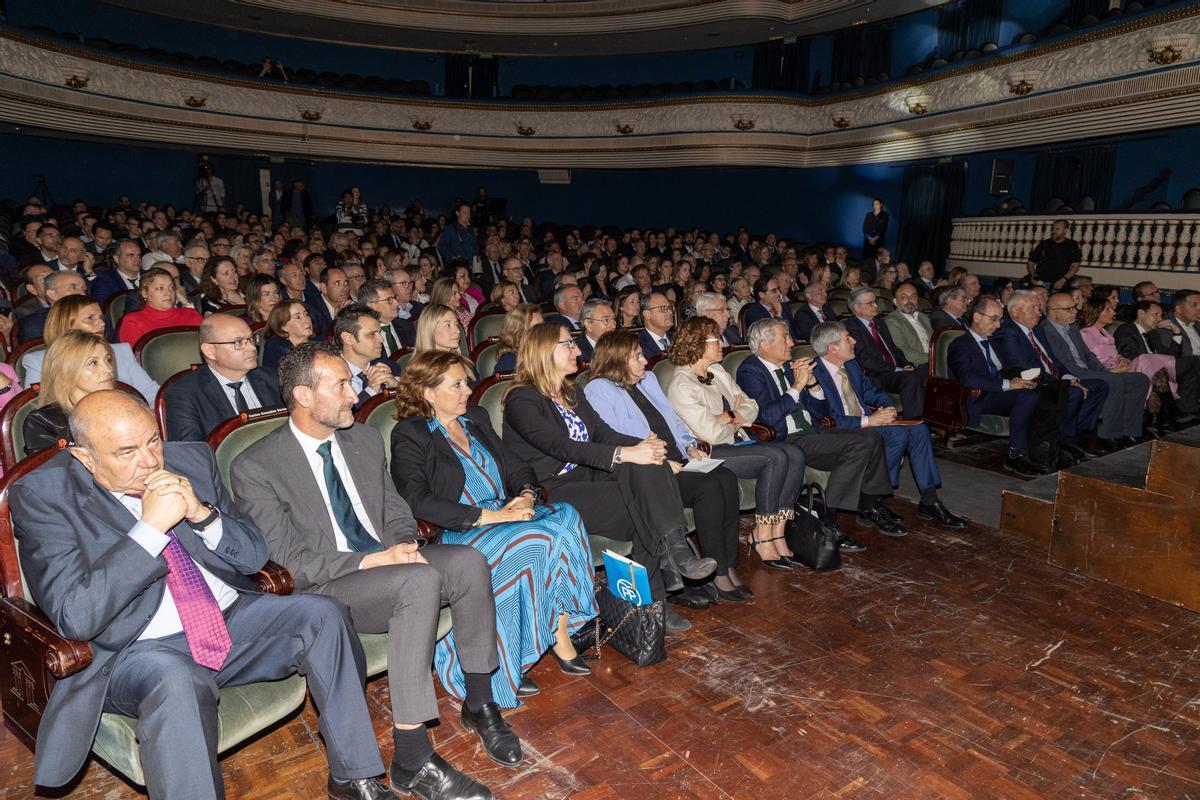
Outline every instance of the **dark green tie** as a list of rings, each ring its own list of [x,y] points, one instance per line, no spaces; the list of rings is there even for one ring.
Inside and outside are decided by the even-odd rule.
[[[332,457],[331,442],[327,441],[319,446],[317,450],[323,461],[324,478],[334,516],[348,545],[353,551],[367,553],[381,550],[381,544],[367,532],[355,512],[350,498]]]
[[[801,406],[799,406],[790,416],[795,423],[798,432],[807,433],[813,430],[810,422],[806,419]],[[779,383],[780,389],[782,393],[786,394],[790,388],[786,378],[785,372],[781,366],[775,370],[775,375]]]
[[[385,355],[390,355],[399,349],[399,345],[394,336],[391,323],[387,323],[381,328],[385,339],[386,351]]]

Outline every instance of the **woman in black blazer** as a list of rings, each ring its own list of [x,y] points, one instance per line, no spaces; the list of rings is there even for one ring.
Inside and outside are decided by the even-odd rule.
[[[397,488],[417,517],[440,526],[442,543],[472,546],[485,556],[490,566],[497,608],[506,610],[497,617],[498,652],[502,663],[491,680],[495,701],[505,709],[539,690],[524,674],[551,648],[563,672],[579,676],[591,672],[571,643],[570,635],[596,616],[593,570],[587,532],[578,512],[566,502],[554,506],[538,503],[540,493],[529,466],[511,457],[496,436],[484,408],[467,409],[469,362],[456,352],[428,351],[411,359],[396,397],[398,422],[392,433],[391,472]],[[456,696],[466,695],[461,663],[450,643],[441,643],[435,651],[435,666],[444,686]]]
[[[112,346],[102,337],[82,330],[71,329],[56,338],[47,351],[43,366],[38,405],[25,419],[22,429],[25,455],[55,446],[60,439],[71,440],[67,415],[83,397],[93,392],[113,388],[116,375]]]
[[[518,375],[504,403],[503,439],[511,454],[529,464],[553,501],[562,500],[577,507],[591,533],[615,539],[633,539],[633,559],[647,568],[653,597],[683,588],[682,577],[699,580],[712,574],[716,565],[711,558],[697,558],[688,544],[678,486],[666,458],[665,443],[653,437],[641,441],[610,429],[568,378],[577,370],[578,347],[566,327],[553,321],[532,327],[521,344],[518,360]],[[688,624],[668,609],[668,629],[684,629]]]

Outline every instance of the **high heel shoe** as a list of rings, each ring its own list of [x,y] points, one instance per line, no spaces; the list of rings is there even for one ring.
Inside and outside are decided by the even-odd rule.
[[[560,669],[564,674],[576,676],[591,675],[591,668],[586,664],[582,656],[577,654],[574,658],[568,660],[561,657],[551,649],[551,653],[557,662]]]
[[[790,571],[791,567],[781,559],[765,559],[757,551],[755,547],[760,544],[764,544],[778,540],[784,537],[775,537],[768,539],[757,540],[752,536],[749,541],[749,550],[759,557],[763,565],[768,568],[783,571]]]

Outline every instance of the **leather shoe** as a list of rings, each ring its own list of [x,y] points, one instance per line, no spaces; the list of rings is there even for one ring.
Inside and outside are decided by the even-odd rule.
[[[685,586],[682,590],[668,595],[668,602],[685,607],[698,610],[708,608],[712,603],[710,597],[702,590],[692,587]]]
[[[1061,442],[1060,449],[1065,451],[1078,463],[1088,460],[1089,454],[1081,447],[1075,443]]]
[[[574,658],[567,660],[560,657],[552,650],[551,652],[557,662],[561,672],[568,675],[580,676],[591,674],[591,670],[581,655],[577,654]]]
[[[691,623],[672,609],[669,604],[665,608],[665,629],[666,633],[679,633],[688,630],[692,627]]]
[[[1033,478],[1049,474],[1048,470],[1043,467],[1034,464],[1023,456],[1010,456],[1005,459],[1004,465],[1004,469],[1008,471],[1024,477]]]
[[[718,588],[716,589],[719,601],[735,604],[741,604],[745,602],[745,599],[741,593],[737,591],[736,587],[732,590],[728,591]]]
[[[1104,450],[1106,454],[1114,453],[1124,448],[1120,441],[1108,438],[1098,437],[1096,443],[1100,449]]]
[[[705,579],[717,569],[715,559],[697,556],[687,541],[686,532],[681,528],[675,528],[666,532],[663,538],[665,567],[683,577],[695,580]]]
[[[918,507],[918,517],[933,520],[943,527],[959,529],[967,527],[966,521],[950,512],[939,499],[934,504],[928,505],[922,502]]]
[[[414,795],[425,800],[493,800],[493,794],[484,786],[458,771],[435,753],[421,768],[414,772],[403,769],[393,761],[389,773],[392,789],[406,796]]]
[[[355,779],[343,783],[334,780],[331,775],[327,783],[327,789],[329,800],[389,800],[396,796],[378,778],[369,778]]]
[[[844,534],[838,543],[840,553],[856,553],[864,551],[867,549],[866,545]]]
[[[882,502],[877,505],[876,510],[882,517],[896,524],[903,526],[903,518],[894,512],[884,504]]]
[[[906,531],[902,523],[896,522],[890,518],[895,516],[881,504],[875,508],[868,511],[859,510],[856,520],[861,525],[875,528],[883,535],[895,538],[906,536]]]
[[[535,696],[540,693],[540,687],[530,678],[526,675],[522,675],[521,681],[516,691],[517,697],[523,698]]]
[[[476,712],[471,712],[466,702],[462,705],[461,719],[464,726],[478,735],[483,746],[484,751],[492,761],[502,766],[515,767],[521,763],[522,757],[521,747],[519,739],[508,723],[503,718],[497,703],[487,702]]]
[[[743,584],[736,587],[734,591],[746,601],[754,600],[755,596],[748,586]]]

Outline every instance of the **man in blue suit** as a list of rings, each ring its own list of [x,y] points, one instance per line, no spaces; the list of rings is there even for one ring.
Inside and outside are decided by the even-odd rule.
[[[969,330],[950,344],[947,354],[949,376],[968,390],[979,390],[977,394],[968,394],[965,402],[969,426],[978,426],[984,413],[1009,417],[1009,446],[1004,468],[1026,478],[1047,474],[1051,470],[1028,461],[1028,435],[1030,426],[1038,405],[1038,396],[1034,382],[1017,377],[1006,379],[1001,376],[1002,366],[990,340],[1003,321],[1003,308],[996,298],[983,294],[966,313]]]
[[[785,323],[788,327],[789,334],[793,339],[797,338],[792,318],[788,315],[787,310],[782,301],[777,279],[769,275],[762,275],[755,282],[753,288],[755,298],[757,302],[753,303],[745,310],[742,321],[747,330],[756,322],[763,319],[776,319]]]
[[[315,300],[306,299],[306,304],[314,329],[314,339],[324,339],[331,333],[334,318],[338,312],[350,300],[350,290],[347,275],[340,267],[327,267],[320,273],[319,294]]]
[[[856,343],[842,322],[828,322],[815,325],[810,342],[818,356],[815,375],[829,409],[839,428],[846,429],[875,428],[884,440],[888,467],[892,486],[898,486],[900,465],[906,454],[920,494],[918,517],[931,519],[948,528],[965,528],[966,523],[948,510],[940,500],[937,491],[942,481],[932,451],[929,430],[923,422],[901,425],[895,424],[897,414],[889,395],[880,389],[865,374],[854,358]]]
[[[382,357],[383,343],[379,315],[365,305],[353,303],[340,310],[332,326],[333,337],[349,367],[351,375],[351,385],[358,395],[358,401],[354,407],[355,411],[370,398],[387,388],[396,388],[401,370],[394,361]]]
[[[1005,371],[1022,371],[1030,369],[1039,369],[1050,378],[1069,381],[1066,413],[1059,422],[1060,448],[1075,461],[1085,460],[1089,455],[1103,455],[1107,452],[1095,443],[1095,435],[1100,413],[1108,394],[1108,387],[1104,382],[1094,379],[1078,379],[1055,357],[1043,330],[1037,328],[1042,315],[1041,306],[1037,296],[1032,291],[1016,291],[1008,302],[1009,318],[992,337],[992,343]],[[1081,430],[1088,435],[1086,448],[1081,445],[1078,434]]]
[[[767,319],[753,324],[747,334],[752,355],[743,361],[736,373],[737,384],[758,404],[757,422],[775,429],[777,440],[801,447],[807,466],[830,472],[825,490],[826,516],[822,521],[837,532],[842,551],[850,552],[864,549],[862,545],[845,536],[836,525],[837,510],[857,511],[860,524],[876,528],[886,535],[904,536],[903,521],[883,504],[882,497],[892,492],[892,483],[888,476],[883,440],[875,431],[839,429],[822,425],[820,421],[829,414],[826,404],[814,396],[813,363],[808,359],[791,360],[792,339],[783,320]]]
[[[641,296],[640,302],[644,327],[639,333],[639,341],[645,357],[649,361],[665,354],[670,345],[672,330],[675,324],[675,311],[670,301],[664,294],[654,292]]]

